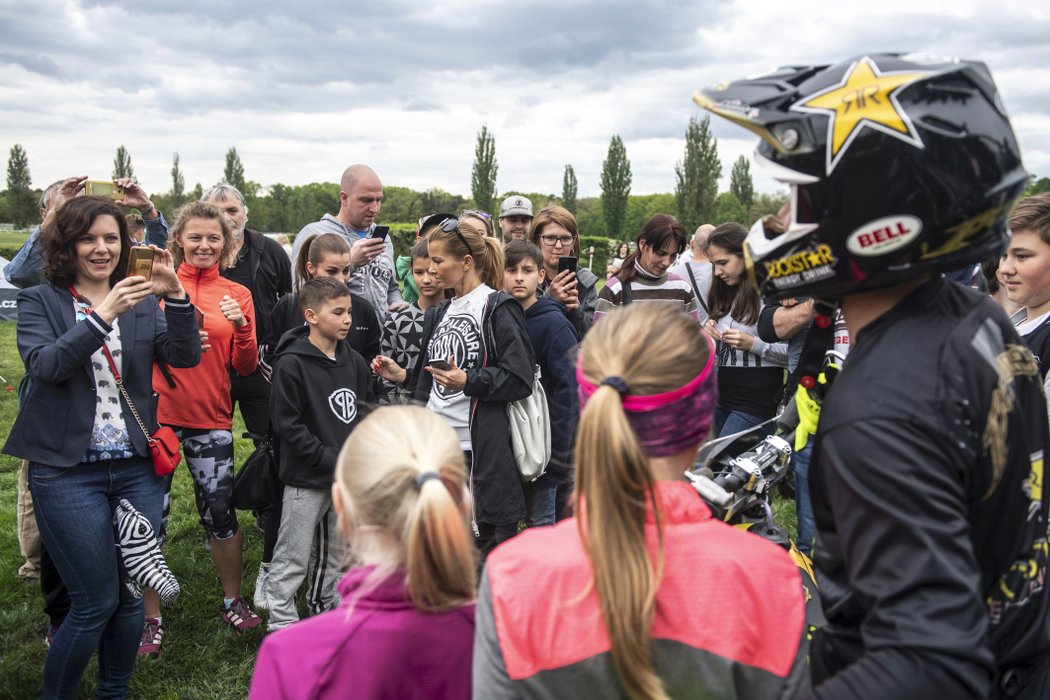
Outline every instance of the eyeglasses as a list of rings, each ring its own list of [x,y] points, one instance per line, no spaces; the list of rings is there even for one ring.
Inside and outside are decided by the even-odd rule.
[[[540,238],[543,243],[554,248],[558,243],[564,246],[570,246],[576,238],[575,236],[565,236],[545,235],[541,235]]]
[[[469,254],[473,256],[474,254],[472,249],[469,243],[458,229],[459,221],[456,217],[447,217],[438,225],[440,230],[446,233],[454,232],[456,235],[466,248]]]
[[[475,216],[485,220],[491,220],[493,216],[489,213],[481,210],[468,209],[462,211],[460,217]]]

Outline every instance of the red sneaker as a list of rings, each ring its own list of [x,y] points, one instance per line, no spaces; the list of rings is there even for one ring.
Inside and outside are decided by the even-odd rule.
[[[259,626],[261,622],[261,618],[252,610],[242,596],[237,596],[231,605],[228,609],[223,606],[221,617],[225,622],[233,627],[235,632],[238,636],[248,630],[253,629]]]

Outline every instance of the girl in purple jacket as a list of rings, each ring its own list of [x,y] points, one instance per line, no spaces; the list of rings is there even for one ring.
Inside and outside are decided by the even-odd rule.
[[[303,620],[268,636],[260,649],[250,690],[251,700],[342,697],[407,699],[470,698],[475,588],[475,551],[467,523],[469,508],[465,466],[457,435],[440,416],[419,406],[390,406],[377,409],[356,427],[339,455],[332,492],[340,528],[348,538],[360,565],[350,570],[338,585],[342,604],[328,613]]]

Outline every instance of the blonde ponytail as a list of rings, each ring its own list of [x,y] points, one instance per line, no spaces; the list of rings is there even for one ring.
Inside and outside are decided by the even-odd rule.
[[[655,480],[643,447],[628,420],[618,389],[601,383],[610,376],[622,379],[631,395],[652,395],[680,388],[694,378],[706,365],[709,349],[692,317],[664,306],[634,305],[614,311],[592,328],[580,349],[582,371],[589,382],[598,386],[582,410],[577,435],[577,489],[575,499],[579,533],[593,567],[595,590],[610,641],[610,651],[618,676],[629,697],[659,700],[668,698],[660,677],[654,672],[651,654],[651,631],[655,608],[655,598],[663,567],[663,533],[659,507],[655,495]],[[645,543],[645,518],[650,509],[654,514],[659,543],[654,562]]]
[[[374,575],[378,579],[390,574],[393,567],[405,570],[410,599],[418,609],[429,611],[449,610],[475,599],[475,553],[467,522],[466,469],[456,434],[440,416],[419,406],[389,406],[376,409],[352,431],[337,460],[336,482],[349,504],[355,534],[368,528],[377,529],[393,549],[388,553],[392,565]]]

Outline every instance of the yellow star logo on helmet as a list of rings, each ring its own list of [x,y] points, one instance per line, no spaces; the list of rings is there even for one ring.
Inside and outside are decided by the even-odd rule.
[[[923,144],[910,119],[896,99],[896,95],[908,86],[931,75],[925,72],[881,72],[870,57],[864,57],[851,65],[846,71],[840,83],[802,99],[790,108],[799,111],[825,114],[829,117],[827,143],[827,175],[832,172],[859,133],[865,128],[871,128],[901,140],[918,148],[923,148]]]

